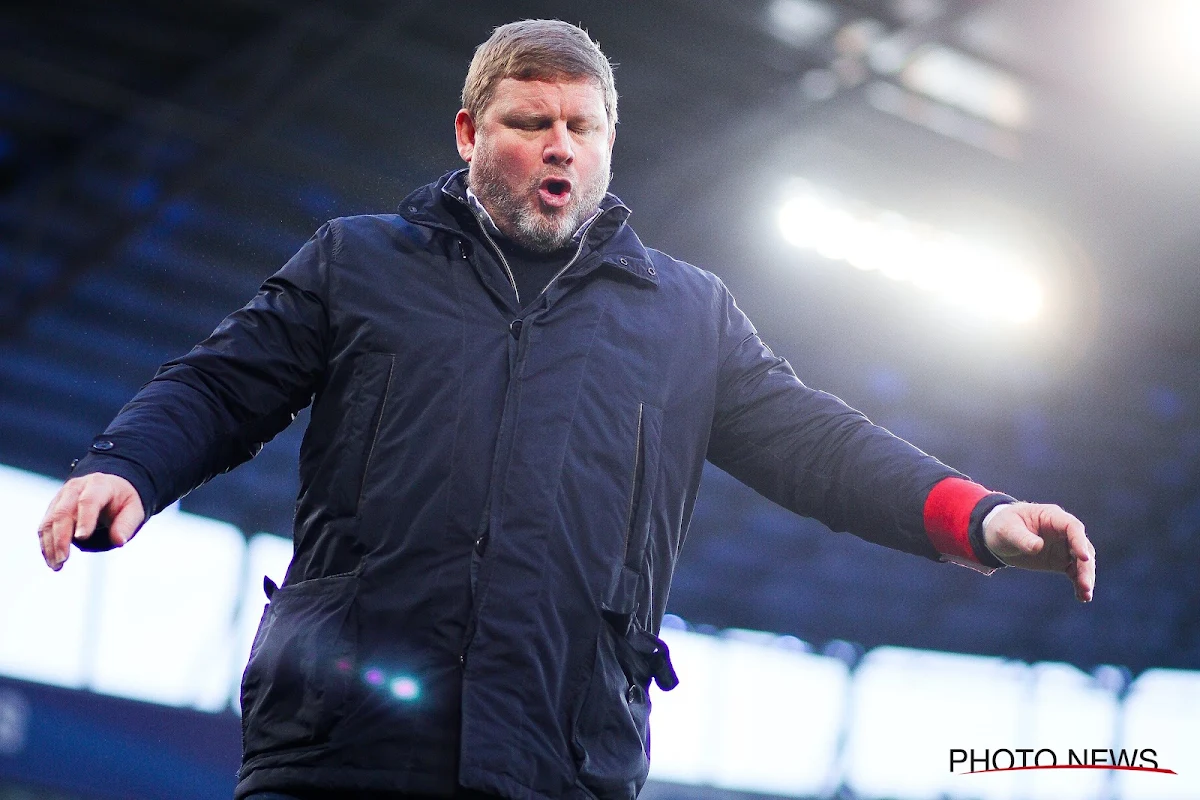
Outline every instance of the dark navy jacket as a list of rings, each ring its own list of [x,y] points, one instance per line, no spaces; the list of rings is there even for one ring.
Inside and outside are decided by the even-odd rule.
[[[522,312],[499,258],[464,202],[462,172],[412,193],[396,215],[350,217],[329,222],[241,309],[187,355],[164,366],[96,441],[76,473],[107,471],[130,478],[151,514],[209,478],[249,458],[311,401],[314,410],[301,450],[294,560],[263,616],[243,682],[244,759],[237,793],[296,786],[450,792],[456,783],[513,798],[633,798],[648,771],[648,684],[672,687],[675,676],[657,634],[706,458],[786,508],[891,547],[937,558],[924,529],[923,504],[932,486],[955,472],[865,419],[836,398],[808,387],[762,342],[719,278],[643,246],[627,222],[629,211],[610,195],[580,243],[578,257]]]

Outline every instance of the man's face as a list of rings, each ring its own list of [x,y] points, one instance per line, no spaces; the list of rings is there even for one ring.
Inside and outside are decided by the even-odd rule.
[[[550,251],[567,245],[578,226],[596,211],[609,183],[611,150],[615,133],[609,125],[600,88],[592,81],[523,81],[504,77],[497,85],[491,101],[478,120],[462,109],[455,119],[459,153],[469,165],[469,185],[492,217],[498,228],[516,243],[533,250]]]

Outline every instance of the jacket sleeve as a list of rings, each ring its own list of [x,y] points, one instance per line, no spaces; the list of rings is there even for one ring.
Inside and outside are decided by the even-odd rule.
[[[851,532],[867,540],[930,558],[977,564],[981,561],[970,548],[968,537],[973,510],[987,497],[994,504],[993,494],[870,420],[832,395],[804,386],[787,362],[772,352],[726,290],[722,325],[723,331],[715,413],[708,454],[709,460],[771,500],[799,514],[814,517],[834,530]]]
[[[333,226],[324,225],[281,270],[267,280],[249,303],[222,321],[210,336],[185,355],[163,365],[156,374],[118,414],[74,468],[73,477],[101,471],[122,476],[135,485],[148,517],[204,482],[254,456],[309,403],[325,369],[329,334],[328,269],[334,246]]]

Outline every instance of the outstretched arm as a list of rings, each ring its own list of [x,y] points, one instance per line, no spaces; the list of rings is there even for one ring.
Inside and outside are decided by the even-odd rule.
[[[169,363],[127,404],[72,469],[73,476],[55,496],[38,531],[44,557],[51,569],[61,569],[73,543],[83,549],[105,549],[126,544],[146,519],[205,481],[251,458],[308,404],[324,370],[329,327],[326,281],[333,225],[324,226],[281,270],[267,280],[253,300],[225,319],[209,337],[185,355]]]
[[[1076,599],[1087,603],[1093,597],[1096,567],[1095,548],[1087,537],[1081,521],[1058,506],[1019,502],[999,506],[984,522],[984,539],[991,552],[1008,565],[1034,570],[1065,573],[1074,585]]]
[[[1005,565],[1066,573],[1073,582],[1078,600],[1091,600],[1095,581],[1095,552],[1080,521],[1056,506],[1021,503],[975,483],[866,419],[836,398],[802,385],[787,363],[770,352],[730,296],[726,306],[725,341],[730,349],[724,359],[708,459],[768,498],[800,514],[816,517],[834,530],[845,530],[886,546],[988,572]]]

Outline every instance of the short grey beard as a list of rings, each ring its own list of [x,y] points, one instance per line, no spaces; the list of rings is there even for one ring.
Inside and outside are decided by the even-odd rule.
[[[514,209],[510,206],[507,216],[511,221],[512,231],[508,237],[525,248],[537,252],[551,252],[563,248],[569,243],[582,220],[570,213],[570,209],[565,209],[557,219],[544,217],[526,205],[519,205]]]
[[[493,167],[485,151],[478,154],[471,164],[469,179],[472,190],[489,211],[495,224],[506,236],[517,244],[535,252],[551,252],[565,247],[583,222],[594,214],[607,190],[609,179],[607,168],[600,173],[602,177],[590,186],[577,185],[571,188],[576,194],[571,204],[555,217],[541,215],[534,206],[538,201],[535,197],[519,196]],[[531,188],[536,192],[536,185]]]

